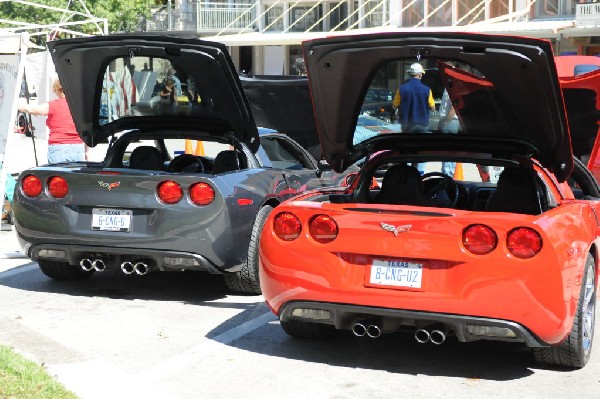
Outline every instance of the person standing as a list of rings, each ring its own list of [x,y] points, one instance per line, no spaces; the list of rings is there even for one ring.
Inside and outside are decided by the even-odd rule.
[[[435,104],[431,89],[420,81],[425,73],[421,64],[415,63],[410,66],[408,73],[410,77],[406,82],[399,86],[394,99],[393,106],[399,110],[399,119],[403,133],[423,133],[428,132],[429,120],[429,113],[435,109]]]
[[[48,163],[52,164],[55,163],[77,161],[86,161],[86,147],[79,135],[75,127],[69,107],[60,81],[57,79],[52,83],[52,88],[57,97],[55,100],[41,104],[28,104],[24,102],[20,102],[17,107],[19,111],[35,115],[47,115],[46,124],[49,129],[48,144]]]
[[[436,110],[432,92],[430,88],[421,82],[423,76],[425,71],[420,63],[413,63],[408,71],[409,78],[404,84],[400,85],[393,102],[393,106],[399,110],[399,120],[401,127],[403,133],[425,133],[429,132],[429,119],[430,111]],[[425,163],[414,164],[422,175],[425,173]]]
[[[446,133],[457,134],[460,128],[460,123],[458,117],[450,99],[449,92],[445,89],[442,96],[439,109],[439,121],[438,128],[441,133]],[[456,169],[456,163],[454,162],[444,161],[446,162],[442,162],[442,172],[451,177],[453,177]]]

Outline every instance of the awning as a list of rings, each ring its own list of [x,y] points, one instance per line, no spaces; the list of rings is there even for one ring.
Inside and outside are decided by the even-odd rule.
[[[469,25],[464,27],[464,30],[468,32],[475,32],[501,34],[509,34],[540,38],[556,38],[563,34],[565,29],[571,28],[575,28],[575,20],[528,20],[524,21],[520,21],[488,23],[482,22]]]

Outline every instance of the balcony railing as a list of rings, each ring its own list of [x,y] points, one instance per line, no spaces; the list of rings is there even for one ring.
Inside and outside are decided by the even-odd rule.
[[[171,13],[165,8],[158,11],[153,14],[151,19],[144,21],[146,26],[140,26],[141,30],[154,31],[166,31],[170,30],[185,31],[208,32],[222,31],[224,28],[232,32],[247,29],[253,29],[253,23],[256,14],[255,10],[257,3],[240,4],[238,3],[234,4],[225,2],[221,3],[195,2],[187,3],[186,9],[173,9]]]
[[[341,0],[337,3],[320,0],[310,0],[300,3],[286,3],[282,0],[275,0],[264,4],[261,10],[258,2],[248,3],[218,2],[208,2],[204,1],[184,3],[185,7],[169,10],[164,8],[152,14],[152,18],[140,22],[140,30],[153,31],[190,31],[222,34],[255,31],[331,31],[361,28],[369,28],[383,25],[390,17],[386,2],[381,0],[368,0],[358,3],[353,0]],[[340,6],[343,6],[351,10],[342,12]],[[296,6],[284,7],[284,3],[291,5]]]

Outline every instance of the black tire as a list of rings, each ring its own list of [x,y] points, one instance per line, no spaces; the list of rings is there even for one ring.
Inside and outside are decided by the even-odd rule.
[[[49,261],[43,261],[39,260],[38,264],[42,272],[47,276],[53,279],[67,281],[76,281],[88,279],[92,275],[94,271],[85,271],[79,267],[71,265],[67,262]]]
[[[269,205],[264,205],[258,212],[253,226],[248,250],[247,259],[243,262],[239,271],[225,274],[224,278],[227,289],[233,293],[250,294],[261,294],[258,266],[258,253],[261,233],[267,218],[274,208]]]
[[[533,354],[536,361],[545,365],[579,369],[584,367],[587,363],[591,354],[593,339],[595,319],[596,284],[595,277],[595,264],[594,259],[591,254],[588,254],[584,271],[580,295],[577,307],[577,311],[571,331],[567,338],[559,344],[550,347],[538,348],[533,348]]]
[[[336,335],[337,331],[333,325],[324,324],[308,322],[301,322],[293,320],[289,320],[285,321],[281,321],[281,325],[284,331],[290,336],[302,339],[330,339]]]

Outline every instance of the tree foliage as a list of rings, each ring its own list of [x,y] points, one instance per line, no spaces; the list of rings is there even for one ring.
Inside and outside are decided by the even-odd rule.
[[[139,23],[142,18],[150,16],[151,8],[164,4],[166,0],[39,0],[31,0],[27,2],[78,12],[85,14],[90,14],[94,17],[107,19],[109,32],[127,32],[139,30]],[[50,25],[65,22],[83,21],[89,19],[84,16],[61,12],[56,10],[24,4],[20,1],[0,0],[0,19],[12,22],[0,22],[0,28],[14,28],[20,25],[29,24]],[[66,28],[90,34],[96,34],[101,33],[93,22],[85,25],[72,26]]]

